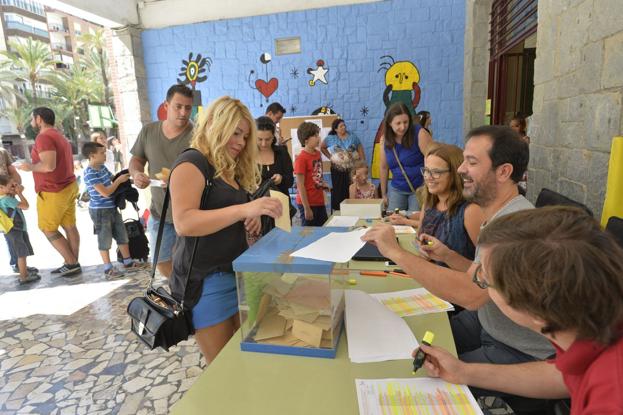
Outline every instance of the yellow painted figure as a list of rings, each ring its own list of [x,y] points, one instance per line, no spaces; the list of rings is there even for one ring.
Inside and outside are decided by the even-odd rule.
[[[421,95],[421,90],[419,85],[420,79],[420,74],[418,69],[415,64],[409,61],[395,61],[392,56],[387,55],[381,57],[382,61],[378,71],[385,70],[385,89],[383,95],[383,101],[387,109],[392,105],[398,102],[404,103],[407,107],[412,117],[416,115],[416,108],[419,103]],[[372,160],[371,171],[372,178],[379,178],[380,160],[378,153],[381,149],[379,144],[380,140],[384,133],[382,120],[375,136]]]

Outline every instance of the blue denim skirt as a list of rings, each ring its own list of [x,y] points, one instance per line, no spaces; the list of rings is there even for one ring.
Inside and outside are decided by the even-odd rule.
[[[238,304],[236,282],[234,274],[226,272],[217,272],[207,275],[203,280],[202,293],[198,303],[195,306],[192,311],[193,324],[195,329],[200,329],[212,326],[224,321],[238,313]]]

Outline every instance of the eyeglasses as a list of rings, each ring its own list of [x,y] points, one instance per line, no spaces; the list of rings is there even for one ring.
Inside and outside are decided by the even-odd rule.
[[[430,169],[422,167],[421,169],[420,167],[420,171],[423,177],[429,176],[433,178],[434,179],[438,179],[442,176],[441,175],[450,171],[449,169],[442,170],[434,169]]]
[[[482,264],[478,264],[478,265],[474,272],[472,276],[472,282],[476,284],[480,289],[495,288],[484,278],[483,277],[483,271]]]

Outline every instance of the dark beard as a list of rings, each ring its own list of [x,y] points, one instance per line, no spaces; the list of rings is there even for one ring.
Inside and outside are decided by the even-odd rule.
[[[467,195],[464,193],[463,195],[468,202],[472,202],[482,207],[485,207],[491,203],[496,198],[497,194],[497,189],[495,185],[495,176],[492,181],[488,178],[482,183],[478,184],[474,183],[474,189],[473,193]]]

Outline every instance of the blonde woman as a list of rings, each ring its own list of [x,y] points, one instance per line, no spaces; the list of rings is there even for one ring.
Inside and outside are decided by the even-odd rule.
[[[260,180],[260,172],[257,162],[257,143],[255,122],[247,108],[239,100],[228,97],[221,97],[212,103],[200,119],[194,131],[190,150],[181,154],[174,164],[170,178],[171,205],[174,225],[178,236],[173,257],[173,270],[170,283],[172,293],[179,301],[184,297],[185,308],[191,308],[196,340],[207,362],[211,362],[240,326],[237,303],[236,283],[232,269],[232,261],[248,248],[245,231],[253,234],[260,233],[260,215],[278,218],[282,214],[280,201],[273,198],[262,198],[249,202],[248,194],[256,188]],[[186,281],[195,236],[199,238],[197,252],[188,281]],[[208,177],[214,177],[206,204],[199,206]],[[186,296],[183,290],[187,283]]]

